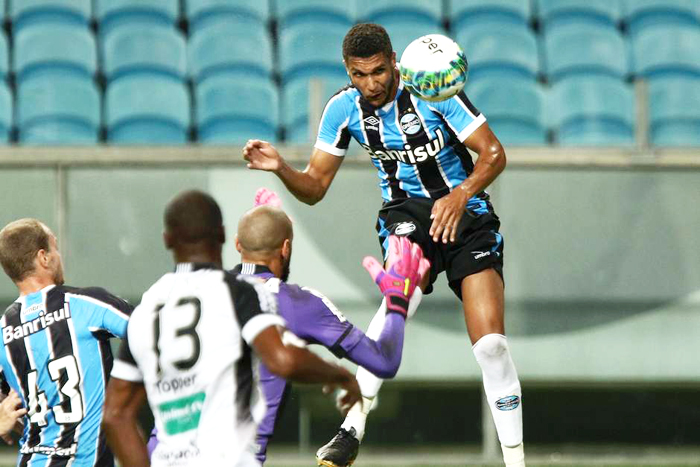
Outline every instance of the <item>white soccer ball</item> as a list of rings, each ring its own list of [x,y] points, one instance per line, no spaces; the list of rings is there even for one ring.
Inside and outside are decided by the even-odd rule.
[[[401,56],[400,63],[400,74],[406,88],[417,97],[429,101],[442,101],[454,96],[462,90],[467,81],[468,67],[466,56],[460,46],[451,38],[438,34],[431,34],[420,37],[408,45]]]

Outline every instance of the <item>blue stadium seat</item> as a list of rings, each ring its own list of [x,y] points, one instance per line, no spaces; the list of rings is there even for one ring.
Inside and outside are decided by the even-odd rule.
[[[9,3],[10,11],[9,11],[13,29],[13,33],[17,33],[24,28],[35,24],[54,23],[60,23],[71,24],[77,26],[87,26],[92,16],[92,0],[11,0]]]
[[[89,80],[93,77],[97,67],[97,53],[95,41],[91,32],[85,27],[77,27],[65,24],[37,24],[23,29],[15,36],[14,59],[14,70],[19,83],[40,75],[76,75]]]
[[[651,79],[676,75],[700,76],[700,28],[677,26],[655,26],[645,28],[632,37],[632,60],[634,73]]]
[[[489,27],[481,27],[477,28],[469,28],[458,32],[455,39],[465,51],[469,65],[469,78],[475,80],[493,77],[517,77],[535,80],[540,71],[538,50],[536,37],[531,31],[525,28],[505,28],[501,30],[495,30]]]
[[[683,26],[700,27],[700,5],[697,0],[626,0],[624,4],[624,19],[628,27],[628,31],[633,35],[646,28],[659,25],[672,26]]]
[[[676,77],[672,78],[660,78],[649,83],[650,125],[651,144],[658,146],[700,146],[700,79],[694,78]]]
[[[4,33],[0,32],[0,81],[4,81],[7,77],[10,68],[9,59],[9,50],[8,43],[6,37]]]
[[[553,81],[557,81],[565,77],[580,74],[592,74],[607,75],[619,78],[624,78],[629,74],[628,54],[623,36],[616,30],[611,28],[581,24],[572,24],[565,27],[553,29],[546,34],[544,40],[545,61],[548,78]]]
[[[216,76],[198,85],[196,90],[197,102],[197,122],[199,141],[206,143],[222,144],[242,142],[252,138],[274,141],[277,135],[279,99],[277,89],[273,82],[254,78],[233,78],[229,76]]]
[[[332,75],[341,77],[347,75],[342,62],[342,43],[346,30],[342,28],[329,28],[325,30],[313,29],[308,29],[304,27],[294,28],[288,28],[281,32],[279,40],[279,69],[284,83],[297,79],[321,74],[325,76]]]
[[[392,46],[397,55],[397,61],[400,61],[401,56],[406,47],[414,40],[424,35],[431,34],[440,34],[447,35],[447,32],[440,26],[432,26],[421,24],[394,23],[385,27],[390,37],[392,44]]]
[[[635,112],[635,99],[632,87],[621,80],[605,76],[580,76],[564,79],[552,86],[550,104],[551,120],[558,144],[565,146],[625,146],[634,144]]]
[[[256,22],[263,26],[267,25],[270,15],[270,8],[268,0],[185,0],[185,8],[190,26],[190,33],[195,33],[204,28],[219,21]]]
[[[188,45],[190,74],[198,83],[208,77],[221,73],[234,74],[268,79],[272,76],[273,68],[273,61],[272,42],[267,30],[256,23],[220,22],[199,30],[191,37]]]
[[[510,28],[514,26],[527,27],[532,16],[532,10],[530,1],[518,0],[450,0],[448,14],[451,30],[456,31],[463,30],[475,25],[494,26],[502,25],[502,28]]]
[[[538,16],[542,24],[548,32],[553,28],[561,26],[567,26],[571,24],[584,23],[613,27],[616,27],[621,17],[621,0],[537,0]]]
[[[415,0],[385,0],[381,1],[373,0],[357,0],[357,11],[360,21],[377,23],[386,26],[395,23],[405,23],[419,25],[433,26],[438,27],[442,25],[442,2],[435,1]]]
[[[95,12],[101,36],[107,34],[115,28],[124,25],[140,24],[147,26],[159,26],[174,27],[179,15],[179,0],[96,0]]]
[[[185,78],[187,70],[186,45],[184,36],[178,30],[162,27],[150,27],[139,24],[119,27],[106,36],[103,43],[103,71],[108,80],[114,80],[132,74],[156,74],[181,80]]]
[[[107,126],[107,138],[109,142],[119,144],[183,144],[187,142],[191,116],[191,98],[185,85],[169,79],[155,76],[133,76],[121,79],[108,86],[105,99],[105,122]]]
[[[12,127],[13,118],[12,114],[13,106],[13,101],[12,94],[8,86],[4,82],[0,82],[0,144],[6,144],[8,143],[10,131]]]
[[[18,88],[17,99],[17,124],[19,132],[19,142],[23,144],[50,145],[80,145],[97,143],[100,125],[100,96],[94,82],[71,76],[63,76],[57,77],[45,76],[21,84]]]
[[[471,101],[486,117],[490,127],[502,143],[508,145],[547,145],[547,127],[544,115],[546,104],[545,95],[541,85],[535,81],[525,81],[514,79],[501,78],[497,79],[482,80],[468,85],[467,92]]]
[[[309,112],[309,93],[310,79],[299,79],[286,84],[282,89],[281,122],[286,131],[286,141],[296,143],[303,143],[309,141],[309,130],[308,126]],[[322,107],[337,91],[350,82],[348,76],[342,77],[332,76],[330,77],[313,77],[321,82],[321,85],[320,112],[322,111]]]
[[[347,1],[337,2],[330,2],[327,0],[285,0],[276,2],[276,14],[278,25],[280,29],[301,24],[332,24],[344,27],[348,29],[354,24],[356,15],[354,6],[354,2]]]

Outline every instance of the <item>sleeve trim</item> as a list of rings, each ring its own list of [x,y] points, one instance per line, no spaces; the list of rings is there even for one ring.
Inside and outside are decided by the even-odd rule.
[[[134,382],[143,382],[143,375],[141,371],[135,366],[121,360],[115,359],[112,371],[111,376],[127,381]]]
[[[329,153],[335,156],[342,157],[346,155],[347,150],[345,149],[338,148],[333,145],[317,139],[317,140],[314,146],[316,148]]]
[[[477,130],[482,124],[486,122],[486,117],[482,114],[480,114],[465,128],[457,135],[459,141],[463,142]]]
[[[244,340],[250,345],[257,336],[265,329],[271,326],[279,325],[284,327],[286,324],[283,318],[279,315],[268,313],[263,313],[255,316],[248,320],[241,330],[241,334]]]

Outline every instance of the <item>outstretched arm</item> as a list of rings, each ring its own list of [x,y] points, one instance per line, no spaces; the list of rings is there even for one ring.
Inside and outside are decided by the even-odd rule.
[[[248,161],[248,168],[273,172],[285,185],[295,197],[306,204],[313,205],[320,201],[325,195],[342,162],[343,157],[335,156],[316,147],[311,156],[309,164],[304,171],[299,171],[288,164],[282,157],[274,146],[267,142],[259,140],[249,140],[243,150],[243,158]]]

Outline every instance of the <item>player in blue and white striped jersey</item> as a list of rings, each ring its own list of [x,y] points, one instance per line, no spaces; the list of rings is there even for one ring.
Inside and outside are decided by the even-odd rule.
[[[20,297],[8,307],[0,321],[2,332],[2,350],[0,354],[0,369],[4,393],[10,388],[18,393],[27,409],[17,465],[48,466],[114,466],[113,456],[107,447],[101,425],[105,388],[112,366],[112,356],[109,337],[124,337],[132,306],[101,288],[77,288],[63,285],[63,267],[55,236],[44,224],[34,219],[22,219],[11,223],[0,231],[0,260],[5,271],[19,289]]]
[[[483,117],[463,92],[443,102],[429,103],[412,96],[401,82],[391,41],[383,27],[373,24],[357,24],[350,29],[343,42],[343,59],[351,83],[330,99],[323,113],[314,150],[307,168],[302,172],[288,165],[272,145],[261,140],[250,140],[242,151],[250,169],[273,171],[297,199],[313,205],[323,198],[341,165],[352,137],[367,150],[378,172],[383,204],[378,214],[377,229],[382,249],[386,254],[388,235],[407,236],[420,246],[432,267],[420,289],[429,294],[438,274],[445,271],[449,286],[461,300],[474,354],[482,370],[484,386],[502,446],[507,466],[524,467],[522,439],[522,412],[520,383],[508,349],[504,327],[503,240],[499,232],[500,222],[493,210],[485,190],[506,167],[505,152]],[[364,405],[352,409],[336,438],[316,453],[320,464],[335,467],[351,464],[364,431],[366,415],[382,381],[359,368],[358,379],[366,401]],[[366,334],[373,339],[381,328],[384,311],[381,307]],[[419,301],[422,294],[416,293],[411,300]],[[478,156],[472,161],[472,152]]]

